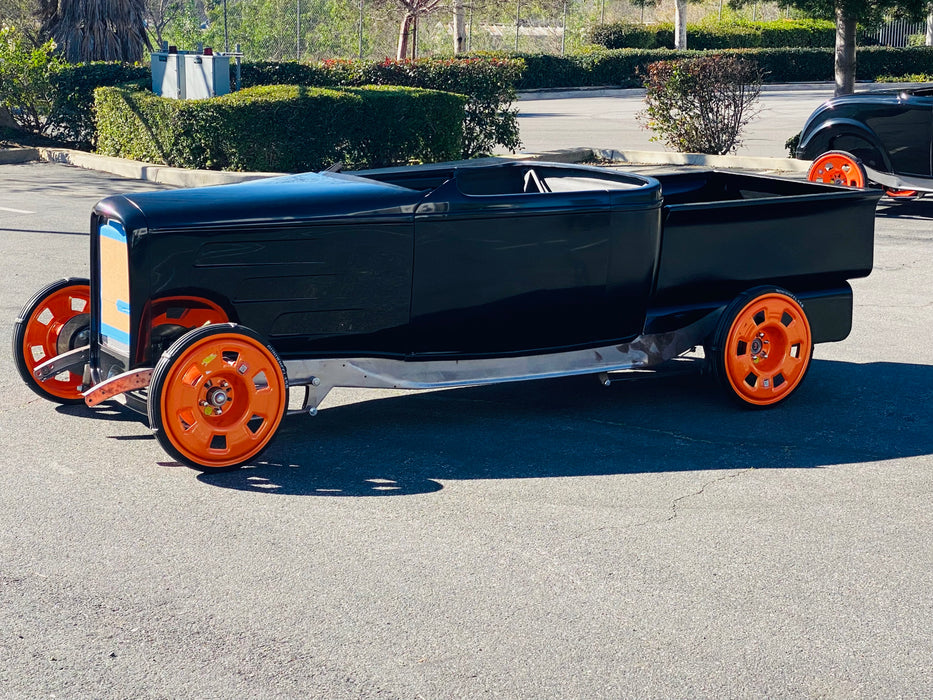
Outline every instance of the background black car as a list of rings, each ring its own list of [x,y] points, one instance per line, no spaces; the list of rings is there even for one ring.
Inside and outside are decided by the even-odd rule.
[[[892,197],[916,197],[933,190],[933,86],[919,86],[911,88],[862,92],[830,99],[813,112],[803,128],[796,151],[796,158],[814,161],[809,173],[810,180],[856,187],[865,187],[874,184],[882,187]]]

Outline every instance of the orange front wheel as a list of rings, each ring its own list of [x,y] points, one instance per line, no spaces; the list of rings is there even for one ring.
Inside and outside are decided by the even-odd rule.
[[[867,175],[861,161],[850,154],[842,151],[829,151],[819,156],[812,162],[807,175],[809,181],[858,188],[866,188],[868,181]]]
[[[26,303],[14,324],[13,339],[13,354],[15,364],[22,378],[29,388],[42,397],[58,403],[67,404],[83,403],[81,374],[69,371],[65,371],[43,382],[39,382],[32,373],[38,365],[56,356],[89,344],[90,308],[90,281],[82,278],[67,278],[50,284],[40,290]]]
[[[713,370],[713,374],[730,394],[744,404],[759,407],[772,406],[784,400],[798,387],[806,373],[812,356],[812,338],[808,319],[799,301],[787,291],[776,287],[760,287],[748,291],[733,301],[724,311],[711,344],[709,361]]]
[[[149,391],[148,410],[150,424],[158,441],[167,452],[185,464],[204,471],[216,471],[234,468],[254,459],[270,442],[284,416],[287,400],[287,386],[284,367],[274,350],[250,329],[231,323],[224,323],[197,328],[183,335],[164,353],[154,369]]]

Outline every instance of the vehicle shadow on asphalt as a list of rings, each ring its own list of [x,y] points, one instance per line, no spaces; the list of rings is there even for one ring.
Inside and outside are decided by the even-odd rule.
[[[933,196],[929,196],[915,200],[895,201],[887,199],[882,199],[876,211],[876,216],[881,218],[902,219],[929,219],[933,218]]]
[[[199,475],[199,480],[216,487],[275,494],[353,497],[424,494],[442,489],[445,480],[541,478],[738,469],[804,469],[933,454],[933,366],[889,363],[854,363],[814,360],[805,383],[784,405],[768,410],[749,410],[733,403],[707,378],[695,374],[624,381],[603,388],[592,376],[424,393],[356,403],[322,410],[316,417],[297,416],[286,419],[260,463],[232,472]]]

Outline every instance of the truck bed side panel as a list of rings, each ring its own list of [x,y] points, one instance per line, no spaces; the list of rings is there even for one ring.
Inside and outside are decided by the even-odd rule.
[[[838,286],[848,279],[867,276],[872,269],[875,207],[881,192],[830,187],[813,183],[731,173],[707,172],[658,177],[664,190],[665,214],[660,260],[652,306],[667,306],[727,299],[751,287],[765,283],[782,285],[794,292]]]

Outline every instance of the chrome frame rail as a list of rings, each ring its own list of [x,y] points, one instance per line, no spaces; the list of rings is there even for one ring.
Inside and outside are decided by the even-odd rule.
[[[670,360],[702,344],[714,329],[720,315],[717,310],[692,324],[672,332],[640,336],[630,343],[558,353],[486,359],[413,361],[381,358],[305,359],[284,361],[289,387],[307,387],[301,408],[290,410],[290,414],[307,412],[313,415],[332,388],[430,389],[480,385],[649,368]]]
[[[867,176],[870,181],[895,190],[914,190],[928,193],[933,192],[933,179],[920,177],[909,177],[875,170],[863,164]]]

